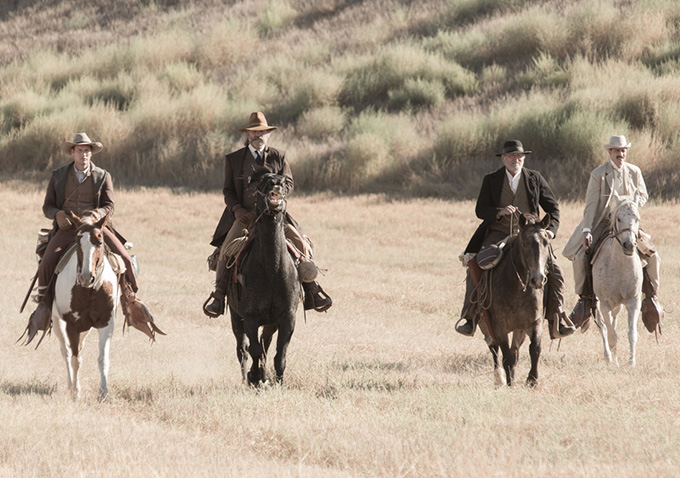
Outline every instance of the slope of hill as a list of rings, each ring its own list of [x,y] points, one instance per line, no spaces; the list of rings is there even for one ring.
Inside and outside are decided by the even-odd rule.
[[[301,191],[387,192],[460,198],[475,197],[483,173],[498,167],[494,154],[506,138],[517,137],[535,152],[526,165],[543,171],[561,198],[582,198],[590,169],[607,158],[601,148],[611,134],[625,134],[633,143],[629,159],[643,168],[653,198],[675,199],[680,183],[675,157],[680,146],[677,133],[680,122],[680,14],[673,0],[620,1],[470,0],[436,0],[421,2],[402,0],[269,0],[238,2],[234,0],[98,0],[12,0],[0,6],[0,170],[1,176],[45,179],[47,170],[67,160],[57,152],[59,143],[83,129],[107,145],[96,161],[114,171],[120,184],[220,188],[222,155],[239,144],[237,129],[254,109],[265,111],[271,123],[281,126],[271,143],[287,150]]]

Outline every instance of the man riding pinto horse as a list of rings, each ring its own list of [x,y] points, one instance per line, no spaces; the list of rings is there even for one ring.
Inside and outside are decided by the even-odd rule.
[[[63,142],[61,150],[66,154],[70,154],[73,159],[70,163],[54,170],[48,184],[43,206],[43,212],[46,217],[53,220],[53,228],[50,232],[48,242],[40,260],[37,276],[38,286],[36,299],[38,306],[30,316],[26,331],[28,335],[26,344],[30,343],[39,331],[47,331],[51,325],[53,299],[54,274],[60,259],[76,240],[76,224],[80,218],[88,217],[96,222],[107,215],[112,216],[114,209],[112,176],[105,170],[94,165],[91,161],[91,156],[102,151],[103,147],[102,143],[93,141],[84,133],[77,133],[72,142]],[[108,225],[102,229],[104,240],[109,249],[122,258],[126,269],[120,278],[123,297],[122,304],[127,324],[139,329],[152,339],[157,328],[149,311],[137,296],[138,286],[130,254],[124,246],[125,240],[115,230],[109,221]]]
[[[512,221],[520,213],[530,213],[538,216],[540,207],[550,215],[550,223],[546,230],[551,239],[556,235],[559,224],[559,206],[549,185],[540,173],[523,167],[525,156],[533,152],[524,150],[522,143],[517,140],[505,141],[502,152],[497,154],[504,166],[496,171],[485,176],[481,188],[476,205],[476,214],[482,221],[460,258],[467,270],[465,302],[456,329],[461,334],[470,336],[474,334],[477,322],[482,313],[473,297],[477,279],[481,274],[478,262],[478,253],[482,254],[494,245],[504,240],[509,235],[518,233],[518,221]],[[562,310],[564,281],[561,269],[551,253],[548,263],[547,283],[544,298],[546,312],[544,317],[550,322],[550,337],[554,339],[572,334],[575,330]]]
[[[226,206],[210,243],[217,248],[209,261],[211,270],[216,271],[216,287],[204,304],[204,313],[210,317],[217,317],[225,312],[225,299],[229,277],[227,270],[235,253],[233,246],[238,245],[253,228],[257,218],[255,216],[257,183],[248,180],[254,172],[264,170],[281,175],[286,178],[288,192],[293,190],[293,179],[290,167],[283,152],[267,145],[270,134],[278,127],[268,125],[265,115],[260,112],[255,112],[250,115],[248,126],[238,130],[244,134],[245,147],[227,155],[225,161],[225,175],[223,193]],[[320,312],[326,311],[332,304],[332,300],[315,280],[317,268],[311,261],[313,253],[309,239],[300,232],[300,226],[286,213],[285,235],[287,240],[297,251],[300,257],[299,273],[305,294],[304,305],[305,310],[313,309]]]

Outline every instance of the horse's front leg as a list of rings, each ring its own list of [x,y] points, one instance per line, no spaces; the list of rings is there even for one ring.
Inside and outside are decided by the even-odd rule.
[[[495,343],[491,342],[488,346],[492,354],[494,368],[493,369],[495,381],[495,386],[500,386],[505,385],[506,381],[505,373],[503,369],[499,363],[499,346]]]
[[[506,376],[506,382],[508,386],[511,386],[514,379],[514,369],[516,362],[516,356],[515,351],[510,348],[507,336],[500,338],[499,343],[503,356],[502,361]]]
[[[244,329],[243,320],[232,308],[230,313],[233,333],[236,339],[236,352],[242,375],[242,379],[245,383],[247,380],[248,363],[249,349],[249,342]]]
[[[629,354],[629,366],[636,366],[636,345],[638,338],[637,324],[640,312],[640,300],[631,301],[632,303],[627,304],[628,320],[628,324]]]
[[[602,327],[600,328],[600,332],[603,343],[603,350],[605,361],[609,364],[614,363],[618,365],[618,361],[616,357],[616,346],[617,338],[615,328],[615,319],[610,309],[606,306],[600,304],[597,308],[597,312],[602,319]]]
[[[73,390],[73,372],[71,360],[72,360],[72,350],[69,338],[66,332],[67,323],[55,314],[53,313],[52,319],[53,327],[55,334],[59,340],[61,353],[66,365],[67,377],[67,388],[71,393]],[[56,308],[56,304],[55,306],[52,308]]]
[[[277,352],[274,360],[274,364],[276,373],[276,379],[277,383],[282,383],[284,373],[286,366],[286,361],[287,349],[294,331],[295,322],[295,318],[294,314],[290,314],[290,316],[283,320],[283,322],[279,328],[277,340]]]
[[[114,326],[113,313],[106,327],[99,329],[99,351],[98,364],[100,375],[100,385],[98,395],[98,399],[100,402],[105,400],[108,396],[108,376],[110,365],[110,344],[114,329]]]
[[[258,337],[258,326],[257,321],[253,318],[244,317],[244,328],[249,344],[248,350],[252,360],[252,364],[247,376],[249,384],[257,386],[266,382],[266,372],[263,359],[263,350]]]
[[[538,363],[541,351],[542,320],[539,319],[531,330],[530,341],[530,347],[529,349],[531,361],[531,368],[527,380],[527,384],[531,387],[537,386],[538,380]]]

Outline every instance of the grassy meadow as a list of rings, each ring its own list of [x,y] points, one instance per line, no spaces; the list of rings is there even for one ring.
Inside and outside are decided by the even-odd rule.
[[[0,189],[3,263],[0,308],[0,424],[0,476],[163,476],[392,477],[545,476],[676,476],[680,461],[680,354],[677,345],[680,274],[675,232],[680,216],[678,204],[653,202],[642,209],[643,227],[653,235],[663,259],[661,301],[669,314],[659,343],[640,326],[637,368],[605,366],[597,327],[551,344],[544,329],[539,386],[530,390],[522,384],[529,368],[528,345],[523,346],[518,370],[519,386],[494,388],[490,355],[480,335],[467,339],[452,330],[463,298],[464,272],[456,257],[477,225],[472,203],[429,199],[400,200],[388,195],[335,196],[331,194],[296,195],[290,200],[289,209],[316,243],[318,265],[329,270],[320,282],[335,300],[327,314],[298,314],[297,328],[290,345],[284,385],[255,390],[242,385],[228,318],[208,319],[200,311],[214,278],[205,265],[209,239],[223,207],[218,193],[178,193],[166,188],[119,191],[116,197],[116,227],[132,242],[140,264],[141,295],[167,334],[152,346],[137,330],[123,336],[120,312],[111,348],[110,401],[98,404],[97,336],[88,337],[84,351],[81,402],[73,402],[65,390],[65,368],[55,337],[47,337],[38,350],[15,345],[33,307],[19,316],[18,310],[36,266],[33,250],[38,229],[48,224],[39,214],[45,185],[8,180]],[[559,251],[581,216],[582,203],[566,203],[555,249]],[[626,363],[626,320],[618,326],[622,363]],[[570,264],[560,257],[570,293],[573,284]],[[567,308],[576,301],[569,293]]]
[[[473,199],[478,191],[477,178],[493,164],[493,156],[505,139],[516,137],[532,150],[560,198],[582,199],[589,171],[601,161],[603,145],[612,134],[624,134],[632,141],[654,198],[676,199],[680,184],[676,158],[680,149],[680,13],[675,0],[427,0],[247,0],[15,0],[0,7],[0,178],[37,179],[59,163],[58,144],[83,130],[107,147],[98,159],[106,167],[116,166],[117,178],[129,184],[219,190],[222,155],[239,143],[236,131],[254,110],[265,111],[271,123],[281,126],[279,143],[295,164],[297,185],[308,192],[392,193],[398,190],[413,196]]]

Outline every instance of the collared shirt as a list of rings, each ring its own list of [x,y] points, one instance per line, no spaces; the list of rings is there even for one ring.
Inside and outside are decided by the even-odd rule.
[[[85,171],[81,171],[76,168],[75,162],[74,164],[74,168],[77,180],[81,184],[90,173],[90,167],[89,164]]]
[[[264,146],[261,150],[257,150],[254,148],[249,143],[248,147],[251,153],[256,160],[257,162],[258,157],[258,153],[263,162],[264,159]]]
[[[513,194],[516,194],[522,174],[522,169],[520,168],[519,172],[514,176],[512,176],[510,172],[506,169],[506,175],[508,179]]]

